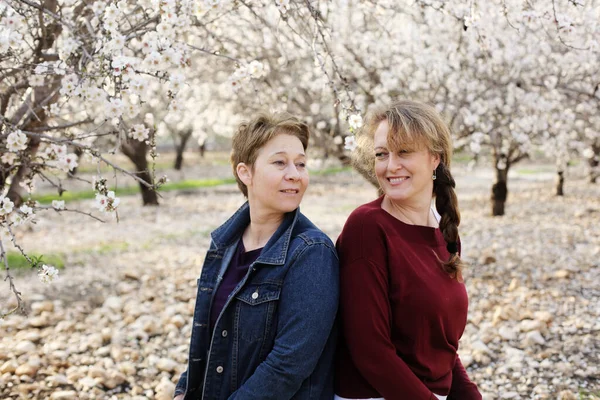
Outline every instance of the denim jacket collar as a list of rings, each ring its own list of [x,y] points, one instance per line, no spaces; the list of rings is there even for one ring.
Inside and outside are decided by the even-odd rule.
[[[264,247],[257,261],[262,264],[281,265],[285,263],[287,252],[290,242],[293,229],[300,215],[299,207],[295,210],[285,214],[283,221]],[[247,201],[225,223],[211,233],[212,240],[215,245],[217,250],[236,244],[246,228],[250,223],[250,211],[249,204]]]

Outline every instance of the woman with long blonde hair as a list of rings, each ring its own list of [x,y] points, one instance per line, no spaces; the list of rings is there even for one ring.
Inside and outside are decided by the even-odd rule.
[[[342,330],[336,365],[336,399],[433,400],[481,400],[477,386],[470,381],[457,353],[459,340],[466,326],[468,299],[462,276],[463,263],[460,257],[460,243],[458,231],[460,216],[453,178],[450,169],[452,150],[450,131],[434,108],[422,103],[403,100],[372,112],[358,141],[357,160],[360,169],[374,175],[384,195],[358,208],[350,215],[337,242],[340,265],[340,307]],[[431,204],[435,197],[435,209]]]

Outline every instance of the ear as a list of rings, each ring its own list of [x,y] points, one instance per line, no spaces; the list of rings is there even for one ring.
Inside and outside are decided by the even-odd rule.
[[[251,168],[241,161],[236,167],[236,172],[241,181],[247,186],[251,185],[252,179],[252,172]]]
[[[434,168],[432,169],[436,170],[439,165],[441,161],[441,159],[440,155],[436,153],[437,154],[432,154],[432,160]]]

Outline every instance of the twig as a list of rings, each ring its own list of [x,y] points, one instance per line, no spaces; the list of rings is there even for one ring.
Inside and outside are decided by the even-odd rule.
[[[552,0],[552,4],[554,19],[556,26],[557,35],[560,42],[567,47],[577,50],[589,50],[589,46],[588,48],[581,48],[570,45],[566,43],[562,37],[560,30],[560,27],[558,23],[558,20],[556,11],[555,0]]]
[[[6,313],[0,313],[0,319],[2,319],[9,315],[10,315],[19,310],[23,313],[25,313],[25,309],[24,304],[21,297],[21,293],[17,290],[14,284],[13,277],[10,273],[10,267],[9,267],[7,254],[4,248],[1,237],[0,240],[0,257],[4,262],[6,272],[6,276],[4,281],[8,280],[10,289],[13,293],[17,301],[17,305],[14,309],[10,310]]]

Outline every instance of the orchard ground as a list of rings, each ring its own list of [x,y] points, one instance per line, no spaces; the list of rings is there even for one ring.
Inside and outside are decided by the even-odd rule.
[[[33,271],[21,270],[15,282],[29,306],[29,316],[12,315],[0,322],[0,399],[170,399],[179,374],[185,369],[196,285],[211,232],[244,202],[234,183],[214,187],[163,192],[160,206],[141,208],[139,195],[122,197],[119,209],[119,222],[108,216],[103,224],[80,214],[45,211],[31,229],[19,231],[18,238],[25,250],[64,261],[59,280],[47,287],[38,282]],[[554,197],[554,169],[546,165],[518,166],[511,172],[506,217],[491,217],[489,197],[494,172],[481,166],[470,170],[459,164],[454,169],[462,216],[461,232],[464,258],[469,264],[465,277],[470,299],[469,317],[459,352],[472,379],[478,384],[486,399],[600,399],[600,208],[600,184],[589,184],[578,168],[567,174],[564,197]],[[304,213],[335,240],[351,210],[376,197],[375,190],[355,172],[346,170],[336,173],[314,174],[301,208]],[[231,170],[224,156],[206,160],[188,159],[192,167],[167,172],[172,181],[230,177]],[[67,207],[96,213],[93,200],[67,201]],[[0,298],[4,310],[12,305],[7,282],[3,282]],[[76,183],[76,190],[90,189],[88,184]],[[80,172],[83,178],[88,172],[84,165]],[[39,184],[40,193],[49,187]]]

